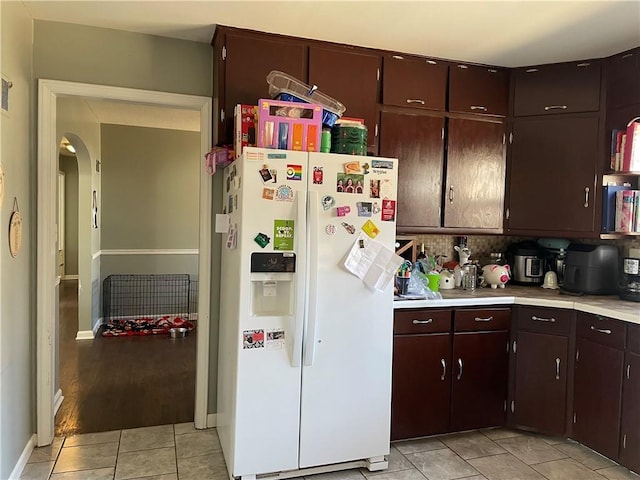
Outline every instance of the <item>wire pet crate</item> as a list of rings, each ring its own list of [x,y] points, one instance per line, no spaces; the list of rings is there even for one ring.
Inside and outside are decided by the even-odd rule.
[[[106,277],[103,283],[103,319],[105,323],[110,324],[126,322],[138,322],[142,320],[154,326],[160,319],[189,319],[191,303],[190,296],[192,288],[189,274],[118,274]]]

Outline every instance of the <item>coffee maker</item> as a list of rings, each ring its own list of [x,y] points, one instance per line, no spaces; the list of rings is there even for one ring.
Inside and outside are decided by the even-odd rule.
[[[622,270],[620,278],[620,286],[619,295],[621,299],[640,302],[640,255],[636,255],[639,257],[631,257],[623,258],[622,265]]]
[[[566,254],[567,248],[570,243],[569,240],[557,238],[540,238],[537,243],[543,248],[543,254],[545,261],[545,271],[548,272],[550,271],[555,272],[559,285],[562,286],[564,281],[564,277]]]

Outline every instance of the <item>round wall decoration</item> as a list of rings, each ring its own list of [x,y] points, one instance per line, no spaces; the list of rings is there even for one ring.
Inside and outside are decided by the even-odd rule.
[[[9,232],[9,248],[11,256],[15,258],[18,255],[22,245],[22,229],[23,219],[17,207],[17,198],[14,198],[14,210],[10,217]]]

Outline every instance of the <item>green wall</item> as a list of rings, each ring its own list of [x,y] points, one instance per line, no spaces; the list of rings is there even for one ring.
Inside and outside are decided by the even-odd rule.
[[[59,170],[65,174],[65,222],[64,226],[65,272],[65,276],[74,275],[78,275],[78,183],[79,181],[77,160],[75,156],[70,156],[60,155],[59,160]]]
[[[48,21],[34,20],[34,73],[37,78],[43,78],[179,93],[207,96],[212,96],[212,49],[210,45],[201,43],[109,29]]]

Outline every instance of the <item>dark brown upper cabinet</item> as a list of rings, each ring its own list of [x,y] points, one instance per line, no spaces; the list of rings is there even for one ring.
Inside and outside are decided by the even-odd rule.
[[[494,67],[460,64],[451,64],[449,78],[449,112],[472,113],[506,116],[508,111],[509,76],[507,70]]]
[[[608,59],[605,65],[607,92],[607,109],[619,108],[635,104],[640,104],[640,47],[636,49],[613,56]]]
[[[518,68],[512,72],[512,79],[514,92],[513,101],[513,116],[547,115],[561,113],[569,113],[598,111],[600,107],[600,96],[601,62],[596,60],[592,61],[586,61]]]
[[[379,97],[379,86],[381,62],[381,57],[376,54],[350,48],[333,48],[311,45],[309,49],[309,84],[316,85],[321,92],[332,97],[346,106],[345,117],[363,118],[368,131],[368,148],[374,151],[377,147],[377,105]]]
[[[446,92],[448,67],[446,62],[428,59],[421,59],[399,55],[386,55],[384,59],[383,80],[383,104],[388,105],[444,111],[446,104]]]
[[[440,227],[442,185],[444,154],[444,118],[440,116],[414,115],[403,113],[382,112],[381,119],[380,156],[399,158],[398,169],[398,207],[397,224],[399,232],[405,228],[408,232],[417,227]]]
[[[219,143],[233,143],[234,113],[234,107],[238,104],[256,105],[259,98],[270,98],[266,76],[271,70],[278,70],[289,74],[303,81],[307,79],[307,46],[302,42],[291,38],[265,34],[258,34],[251,32],[227,32],[222,51],[217,53],[223,57],[224,76],[219,87],[223,91],[219,94],[221,111],[218,111],[217,118],[220,122]]]
[[[448,122],[448,146],[444,206],[444,227],[479,229],[502,229],[503,219],[506,163],[504,137],[504,126],[502,122],[496,123],[473,119],[464,119],[450,118]]]
[[[508,233],[560,235],[572,236],[593,234],[600,231],[595,222],[596,205],[600,198],[596,186],[596,178],[599,165],[598,149],[599,117],[595,112],[581,114],[528,117],[515,119],[512,126],[512,143],[509,164],[509,195],[506,225]]]

